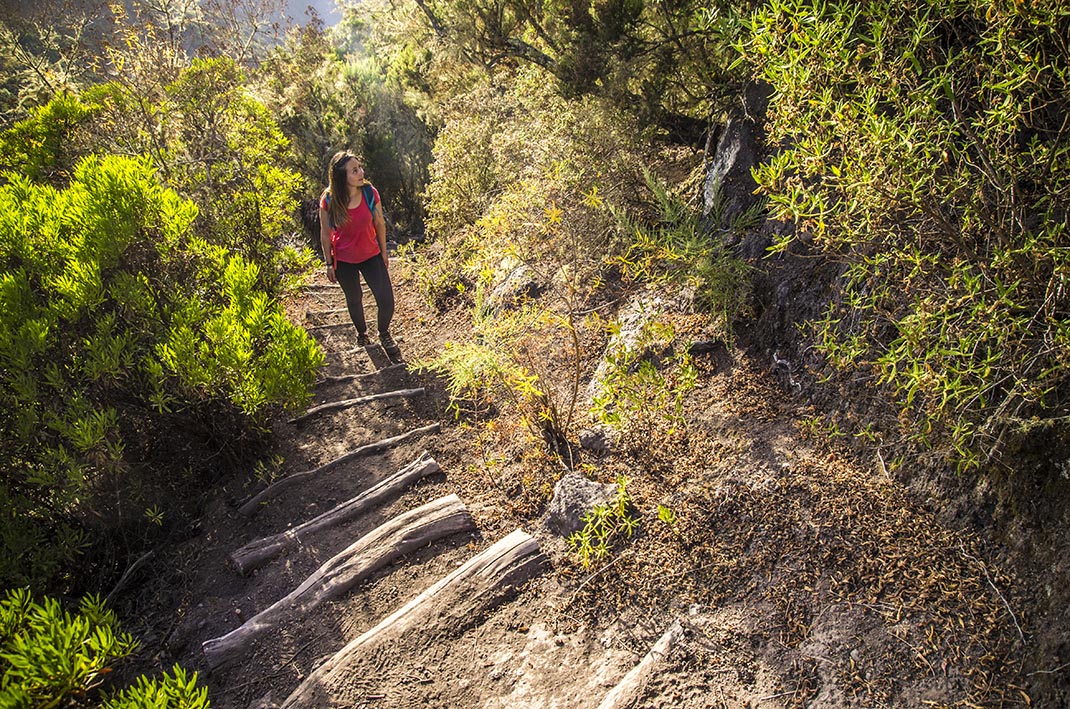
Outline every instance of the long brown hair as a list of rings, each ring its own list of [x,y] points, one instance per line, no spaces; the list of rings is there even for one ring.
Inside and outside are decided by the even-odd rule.
[[[346,163],[351,159],[361,160],[358,156],[348,151],[343,150],[336,153],[330,160],[328,184],[323,196],[329,195],[328,206],[328,217],[331,228],[336,229],[345,224],[349,220],[348,209],[349,197],[346,169]]]

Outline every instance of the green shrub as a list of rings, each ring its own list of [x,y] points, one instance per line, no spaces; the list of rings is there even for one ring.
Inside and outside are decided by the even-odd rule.
[[[777,217],[791,219],[845,265],[841,295],[815,330],[821,349],[835,368],[870,370],[898,402],[905,435],[947,455],[963,469],[975,468],[998,456],[1012,435],[1039,426],[1066,433],[1066,393],[1070,378],[1070,292],[1067,288],[1067,206],[1070,202],[1070,144],[1065,117],[1070,114],[1070,64],[1064,39],[1070,34],[1070,9],[1055,0],[1028,3],[949,0],[904,4],[884,0],[833,4],[808,0],[771,0],[755,17],[744,50],[773,88],[768,139],[781,150],[756,173]]]
[[[155,168],[161,182],[198,206],[191,230],[200,238],[263,266],[258,275],[260,287],[275,296],[291,284],[294,274],[303,272],[311,262],[311,250],[299,246],[296,197],[307,185],[291,167],[290,145],[266,107],[247,89],[245,73],[230,59],[196,60],[170,78],[157,76],[131,59],[131,73],[118,80],[92,87],[82,94],[83,114],[74,131],[87,149],[73,158],[91,153],[143,156]],[[26,158],[20,172],[32,177],[37,164],[55,160],[46,150]],[[0,141],[0,153],[26,150],[25,141],[16,132]],[[37,120],[29,119],[22,130],[36,130]]]
[[[582,566],[586,569],[596,562],[611,555],[615,544],[623,538],[630,538],[641,523],[641,518],[633,515],[631,498],[627,490],[628,479],[624,476],[619,476],[617,482],[617,492],[613,503],[597,505],[583,516],[584,527],[569,536],[566,541],[570,551],[575,555]]]
[[[31,110],[29,118],[19,122],[5,132],[0,140],[0,169],[13,171],[26,176],[37,182],[47,182],[58,186],[68,181],[74,164],[89,151],[92,138],[86,128],[88,121],[98,107],[83,102],[71,95],[61,95],[45,105]]]
[[[228,418],[245,422],[238,426],[255,427],[270,407],[299,406],[307,400],[314,372],[322,357],[308,334],[290,324],[278,303],[260,289],[259,266],[191,234],[197,207],[160,185],[144,159],[88,158],[75,165],[69,187],[60,191],[11,174],[0,192],[0,446],[6,464],[0,480],[0,496],[12,504],[0,532],[5,549],[0,566],[6,583],[37,586],[51,579],[62,560],[76,554],[77,531],[88,514],[107,525],[142,514],[135,501],[139,486],[128,474],[140,464],[137,456],[126,456],[127,447],[151,451],[180,418],[207,419],[197,425],[217,425]]]
[[[170,674],[166,673],[158,679],[139,676],[134,685],[124,690],[114,697],[104,702],[103,709],[206,709],[210,707],[207,688],[197,686],[197,676],[195,672],[189,677],[181,666],[175,665]]]
[[[704,219],[697,210],[669,191],[666,185],[649,170],[644,170],[643,175],[646,188],[654,199],[655,210],[652,218],[632,215],[628,210],[607,203],[606,207],[617,223],[616,262],[626,280],[656,285],[666,283],[694,287],[696,304],[718,317],[725,337],[731,339],[732,323],[744,312],[750,293],[750,266],[730,253],[722,228],[707,227],[711,220]],[[727,231],[743,230],[754,225],[764,205],[760,204],[740,217]],[[711,221],[719,224],[720,218]]]
[[[4,671],[0,686],[0,705],[7,707],[58,707],[65,698],[84,695],[98,684],[113,662],[130,654],[137,645],[129,635],[119,632],[116,618],[96,596],[83,599],[77,614],[65,613],[55,599],[45,598],[41,604],[34,602],[28,589],[17,589],[8,592],[0,605],[0,667]]]
[[[500,397],[511,404],[532,433],[563,455],[567,446],[561,446],[569,431],[576,397],[576,388],[560,391],[561,378],[552,374],[556,331],[565,326],[549,312],[533,303],[523,307],[501,313],[494,317],[480,317],[475,323],[476,338],[460,343],[448,342],[438,356],[420,365],[445,375],[452,408],[459,414],[462,400],[481,405]]]
[[[97,694],[104,679],[116,662],[132,653],[137,644],[129,635],[120,631],[115,615],[95,595],[84,598],[75,614],[64,611],[57,600],[47,597],[40,603],[35,602],[27,589],[16,589],[7,592],[0,605],[0,706],[12,709],[66,706],[74,700],[83,705]],[[207,688],[197,688],[196,673],[189,677],[177,664],[170,673],[157,680],[139,676],[136,683],[101,704],[106,709],[208,709]]]
[[[697,372],[686,350],[672,351],[671,346],[676,336],[670,325],[653,320],[645,323],[634,343],[611,348],[606,360],[607,368],[601,383],[601,391],[592,401],[592,414],[602,423],[622,433],[626,446],[639,448],[657,447],[659,438],[671,436],[686,424],[683,414],[684,396],[695,387]],[[619,328],[613,327],[613,334],[619,334]]]

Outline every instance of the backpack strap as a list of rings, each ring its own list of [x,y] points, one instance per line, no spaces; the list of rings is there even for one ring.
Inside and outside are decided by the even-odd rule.
[[[365,184],[363,187],[363,194],[365,202],[369,207],[371,214],[374,220],[376,210],[375,191],[371,184]]]
[[[363,195],[365,202],[369,207],[371,214],[374,220],[376,209],[375,191],[370,183],[363,186]],[[333,222],[331,222],[329,216],[330,196],[330,192],[326,191],[324,198],[324,205],[328,214],[329,224],[330,228],[334,228]]]

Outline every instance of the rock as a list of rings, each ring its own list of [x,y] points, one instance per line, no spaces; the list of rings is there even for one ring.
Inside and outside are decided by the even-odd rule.
[[[638,346],[645,325],[659,316],[667,307],[662,298],[655,294],[640,294],[628,302],[618,313],[619,331],[609,339],[604,354],[587,387],[586,396],[588,404],[603,393],[603,381],[608,373],[610,365],[608,361],[612,353],[625,349],[633,349]]]
[[[612,433],[607,429],[599,427],[582,430],[579,434],[579,442],[582,449],[603,454],[611,449],[613,444],[612,438]]]
[[[703,191],[703,215],[710,219],[712,227],[731,228],[733,222],[756,202],[753,191],[757,188],[750,171],[758,162],[758,150],[751,122],[741,118],[732,118],[723,128],[708,169]]]
[[[688,349],[689,353],[693,355],[712,354],[724,352],[727,348],[723,340],[705,340],[692,343]]]
[[[555,486],[554,496],[550,504],[545,526],[553,533],[562,536],[567,536],[581,529],[583,525],[582,517],[597,505],[606,504],[613,500],[616,494],[616,486],[612,484],[603,484],[592,481],[577,473],[570,472],[561,478]]]
[[[493,313],[497,314],[516,307],[527,300],[537,298],[542,292],[542,288],[535,279],[531,270],[528,266],[521,264],[512,270],[493,290],[487,300],[487,308]]]
[[[752,169],[760,163],[761,153],[759,136],[771,93],[770,86],[760,82],[749,85],[744,93],[742,111],[736,111],[716,133],[711,133],[710,138],[717,134],[717,145],[711,152],[707,143],[707,174],[702,193],[703,213],[708,231],[738,231],[742,225],[737,220],[759,202],[759,198],[754,193],[757,186],[752,176]],[[747,253],[739,255],[744,258],[756,258],[761,256],[767,243],[751,238],[743,244]],[[749,235],[759,224],[752,224],[743,230]]]

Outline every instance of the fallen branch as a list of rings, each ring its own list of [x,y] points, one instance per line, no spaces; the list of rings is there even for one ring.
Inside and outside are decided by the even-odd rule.
[[[366,403],[394,398],[409,398],[425,394],[425,388],[404,389],[368,395],[361,397],[329,402],[310,408],[303,414],[290,419],[288,423],[295,423],[306,419],[320,412],[338,409],[342,409]]]
[[[517,529],[442,579],[374,627],[349,643],[308,676],[283,703],[282,709],[332,706],[332,692],[344,693],[346,677],[350,666],[360,655],[383,643],[401,643],[411,632],[438,633],[446,626],[462,627],[473,621],[517,586],[542,571],[545,559],[533,537]]]
[[[399,493],[417,480],[441,470],[440,465],[425,451],[419,458],[359,495],[304,523],[280,533],[261,538],[250,542],[231,554],[230,558],[239,573],[246,574],[286,551],[300,545],[313,534],[339,525],[363,513],[387,498]]]
[[[409,552],[456,533],[476,529],[473,520],[458,496],[452,493],[401,515],[381,525],[329,560],[288,595],[263,610],[229,633],[201,644],[208,666],[213,669],[233,660],[258,637],[289,620],[296,620],[309,613],[325,601],[337,599],[382,567]]]
[[[607,694],[599,705],[597,709],[619,709],[632,706],[640,696],[643,688],[662,660],[671,650],[672,646],[683,635],[683,628],[679,620],[676,620],[637,665],[630,670],[614,688]]]
[[[119,592],[126,584],[135,571],[156,554],[155,550],[150,550],[137,559],[124,573],[119,580],[105,598],[105,603],[110,602],[113,596]]]
[[[245,516],[250,516],[258,510],[261,504],[273,498],[285,490],[316,475],[332,469],[355,458],[384,450],[402,443],[427,433],[438,432],[441,424],[435,423],[389,438],[362,446],[346,453],[339,457],[311,470],[293,474],[280,479],[266,488],[239,507],[238,514]]]
[[[968,559],[974,562],[983,572],[988,583],[991,588],[1002,602],[1012,621],[1022,643],[1026,644],[1026,638],[1010,604],[991,578],[986,566],[981,560],[967,553],[966,549],[964,544],[960,543],[960,549],[962,554]]]

